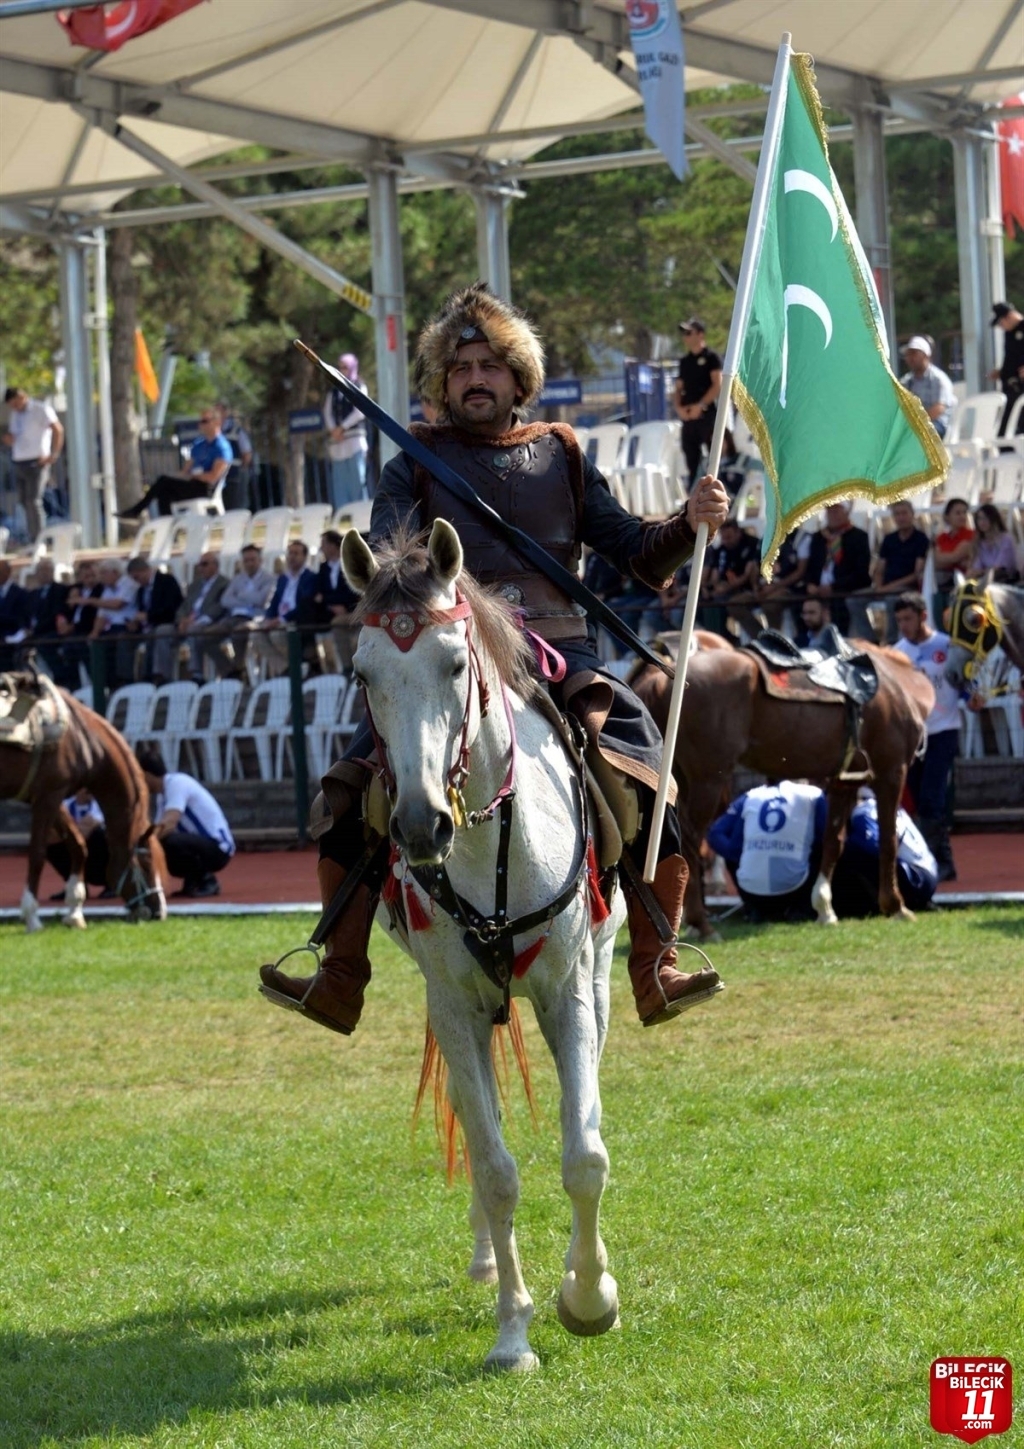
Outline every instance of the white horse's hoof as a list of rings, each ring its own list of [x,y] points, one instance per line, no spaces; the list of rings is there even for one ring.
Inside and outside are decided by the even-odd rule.
[[[556,1309],[559,1320],[567,1331],[577,1336],[598,1336],[614,1328],[618,1322],[618,1299],[616,1281],[605,1272],[596,1286],[585,1291],[577,1285],[575,1273],[569,1272],[563,1280]]]
[[[539,1368],[540,1362],[536,1354],[531,1350],[515,1354],[505,1353],[494,1350],[488,1355],[484,1365],[484,1373],[522,1373],[531,1372]]]
[[[44,929],[44,924],[38,916],[32,916],[25,919],[25,928],[27,933],[36,933]]]
[[[818,925],[829,926],[838,925],[838,918],[834,911],[818,914],[817,921]]]
[[[64,925],[69,928],[85,930],[87,923],[82,911],[80,908],[62,918]]]
[[[476,1254],[467,1269],[467,1275],[472,1281],[482,1284],[495,1284],[498,1280],[497,1265],[492,1251],[489,1257]]]
[[[916,922],[916,915],[908,908],[903,906],[889,918],[894,921],[909,922]]]

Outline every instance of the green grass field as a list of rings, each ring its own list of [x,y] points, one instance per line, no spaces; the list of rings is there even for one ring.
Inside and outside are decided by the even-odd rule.
[[[570,1215],[559,1181],[558,1109],[552,1069],[531,1018],[527,1032],[543,1118],[537,1131],[517,1090],[507,1134],[523,1179],[517,1228],[526,1279],[538,1306],[531,1339],[543,1365],[532,1377],[485,1378],[480,1365],[493,1340],[493,1289],[469,1282],[465,1184],[447,1189],[430,1122],[409,1134],[424,1015],[419,975],[379,936],[367,1018],[348,1041],[265,1004],[255,991],[255,966],[305,937],[305,917],[94,925],[83,937],[53,926],[37,937],[0,926],[2,1271],[0,1279],[0,1442],[8,1449],[142,1445],[261,1449],[319,1446],[670,1446],[674,1449],[892,1449],[948,1443],[928,1427],[928,1365],[940,1354],[1008,1355],[1023,1382],[1020,1067],[1024,915],[1014,908],[928,914],[910,928],[883,922],[734,931],[713,956],[730,989],[676,1024],[643,1032],[633,1016],[621,956],[614,967],[613,1022],[601,1077],[612,1174],[602,1225],[622,1304],[622,1328],[598,1340],[571,1339],[553,1312]],[[1024,1444],[1019,1423],[993,1445]]]

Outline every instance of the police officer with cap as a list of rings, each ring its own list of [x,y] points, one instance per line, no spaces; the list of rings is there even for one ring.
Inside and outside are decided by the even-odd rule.
[[[706,346],[704,324],[697,316],[679,324],[687,351],[680,360],[678,376],[675,386],[674,402],[677,414],[682,421],[681,444],[689,475],[689,485],[691,489],[700,473],[703,447],[710,447],[716,416],[716,400],[720,393],[722,377],[722,360],[718,354]]]
[[[1014,403],[1024,392],[1024,315],[1011,303],[1003,301],[995,303],[992,310],[991,326],[1000,328],[1004,333],[1004,355],[1001,367],[990,372],[990,380],[999,379],[1007,401],[999,429],[999,436],[1004,435]],[[1024,432],[1024,412],[1021,413],[1016,429],[1017,433]]]

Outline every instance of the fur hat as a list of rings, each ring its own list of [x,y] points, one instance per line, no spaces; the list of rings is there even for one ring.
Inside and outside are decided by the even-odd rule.
[[[461,343],[485,340],[497,356],[510,367],[519,385],[521,396],[516,408],[524,412],[542,391],[545,373],[543,345],[523,311],[491,293],[484,281],[449,295],[438,314],[422,331],[417,348],[414,373],[415,387],[420,397],[434,407],[442,420],[447,420],[446,379]]]

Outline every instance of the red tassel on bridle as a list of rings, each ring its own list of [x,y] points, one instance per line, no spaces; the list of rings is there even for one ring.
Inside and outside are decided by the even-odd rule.
[[[602,924],[610,914],[608,907],[601,893],[593,837],[588,837],[587,848],[587,879],[591,924],[595,928]]]
[[[407,925],[410,932],[417,932],[429,929],[431,922],[425,911],[419,898],[411,883],[407,880],[405,884],[405,896]]]

